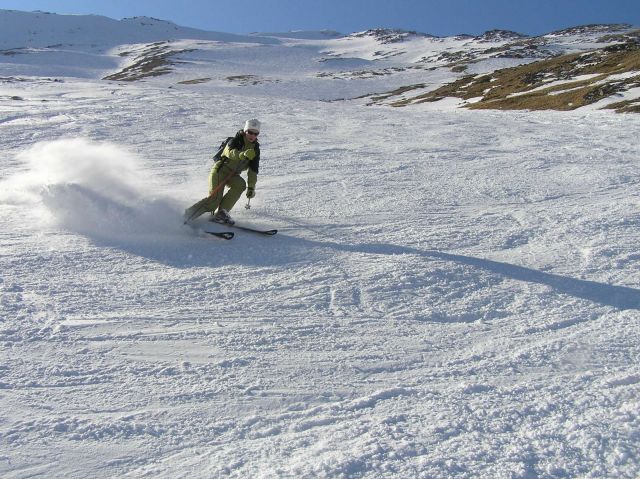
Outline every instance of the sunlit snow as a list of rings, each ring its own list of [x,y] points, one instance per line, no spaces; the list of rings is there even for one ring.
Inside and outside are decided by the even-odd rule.
[[[404,108],[368,107],[361,101],[329,101],[383,91],[416,81],[438,85],[455,78],[449,70],[410,69],[372,78],[346,78],[345,72],[378,68],[373,54],[383,46],[316,33],[235,38],[181,36],[170,48],[194,50],[178,55],[171,74],[130,82],[101,80],[129,65],[141,42],[157,42],[132,22],[102,44],[85,46],[76,36],[23,43],[26,37],[0,32],[0,49],[41,49],[0,54],[0,470],[2,477],[326,478],[636,478],[640,473],[640,286],[638,231],[640,225],[638,116],[586,109],[569,112],[506,112],[458,110],[453,100]],[[210,158],[220,142],[253,116],[263,121],[261,166],[256,196],[246,210],[244,196],[232,212],[239,224],[280,229],[272,238],[239,231],[231,242],[207,236],[181,224],[182,210],[206,195]],[[437,40],[427,37],[385,66],[416,60],[417,47]],[[97,31],[108,19],[81,16],[83,31]],[[318,76],[325,71],[344,78]]]

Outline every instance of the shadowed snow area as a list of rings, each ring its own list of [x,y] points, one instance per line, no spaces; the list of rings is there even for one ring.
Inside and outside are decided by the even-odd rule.
[[[640,388],[639,145],[640,117],[603,111],[543,112],[471,111],[424,104],[399,109],[347,101],[323,101],[359,91],[374,92],[386,79],[326,79],[315,74],[331,67],[316,60],[326,41],[350,54],[341,38],[300,32],[280,39],[296,43],[289,59],[282,45],[210,43],[171,73],[134,82],[101,80],[102,76],[11,76],[19,55],[0,61],[0,477],[305,478],[638,478],[639,472]],[[182,224],[183,210],[206,195],[211,158],[221,141],[255,116],[262,120],[260,174],[250,210],[244,195],[231,213],[239,224],[279,230],[270,238],[237,229],[229,242],[201,232],[231,230],[201,217],[194,228]],[[233,83],[239,74],[280,81]]]

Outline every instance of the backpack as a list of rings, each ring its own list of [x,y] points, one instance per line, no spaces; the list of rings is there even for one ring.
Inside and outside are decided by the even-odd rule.
[[[217,151],[213,156],[213,161],[216,162],[220,160],[221,160],[223,151],[227,145],[234,137],[229,137],[222,141],[219,148]]]

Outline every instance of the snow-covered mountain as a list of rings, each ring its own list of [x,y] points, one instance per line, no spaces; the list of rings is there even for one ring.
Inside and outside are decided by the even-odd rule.
[[[398,478],[637,478],[640,474],[640,389],[639,144],[640,117],[599,108],[616,103],[634,109],[637,31],[627,26],[587,26],[530,38],[504,31],[439,38],[415,32],[372,30],[344,36],[331,32],[260,33],[238,36],[192,30],[149,18],[118,21],[98,17],[0,11],[0,476],[10,478]],[[238,230],[229,242],[201,232],[227,229],[200,217],[192,227],[183,225],[182,211],[207,194],[211,158],[221,141],[255,116],[263,122],[257,193],[250,203],[244,196],[231,212],[239,224],[280,230],[269,238]],[[498,110],[499,102],[541,102],[557,97],[562,110]],[[595,102],[566,111],[569,92]]]
[[[595,25],[578,27],[531,38],[515,32],[494,30],[477,37],[465,35],[441,38],[417,32],[377,29],[346,35],[331,31],[260,34],[241,36],[185,28],[162,20],[140,17],[118,21],[100,16],[79,16],[6,11],[0,11],[0,58],[4,77],[32,76],[79,77],[121,81],[132,81],[171,74],[161,80],[164,84],[196,85],[200,88],[218,87],[229,84],[266,90],[268,94],[282,92],[287,95],[303,76],[307,85],[313,85],[306,94],[308,98],[328,100],[364,98],[369,102],[401,106],[435,101],[445,97],[442,88],[447,92],[446,98],[459,98],[457,105],[468,106],[470,98],[475,107],[489,104],[467,94],[457,94],[456,79],[466,84],[495,71],[565,55],[589,52],[622,45],[628,45],[630,61],[623,61],[624,68],[596,73],[611,73],[613,79],[598,77],[583,95],[584,101],[567,100],[561,105],[575,108],[598,101],[600,107],[619,102],[623,92],[627,110],[632,112],[639,96],[638,30],[628,25]],[[564,68],[561,75],[544,77],[546,83],[559,78],[571,89],[571,77],[583,82],[585,73],[577,69],[573,77]],[[526,93],[526,89],[505,89],[505,96]],[[557,98],[549,102],[537,102],[545,108],[556,108]],[[530,89],[541,89],[545,83],[525,82]],[[592,95],[594,88],[611,94]],[[500,104],[528,108],[511,101]],[[618,80],[622,74],[627,75],[623,86]],[[547,99],[558,93],[543,91]],[[503,89],[493,89],[493,97]]]
[[[245,36],[216,32],[211,32],[179,26],[171,22],[147,17],[126,18],[119,21],[99,15],[62,15],[43,12],[28,12],[9,10],[0,10],[0,49],[5,50],[32,48],[48,48],[53,49],[62,47],[89,48],[102,48],[132,43],[149,43],[187,38],[197,40],[236,42],[268,42],[265,38],[252,39]]]

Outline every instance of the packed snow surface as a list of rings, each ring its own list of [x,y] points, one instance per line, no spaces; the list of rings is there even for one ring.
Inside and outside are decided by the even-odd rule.
[[[316,52],[301,33],[302,42],[275,83],[230,87],[214,76],[252,63],[254,74],[274,76],[285,46],[219,44],[192,56],[200,59],[169,75],[133,83],[107,82],[89,72],[60,79],[37,76],[11,77],[3,69],[27,68],[14,56],[0,61],[0,473],[1,477],[321,478],[637,478],[640,473],[640,274],[638,244],[640,221],[639,117],[592,110],[570,112],[501,112],[456,110],[449,106],[368,107],[358,102],[321,102],[313,96],[336,97],[342,84],[288,68]],[[262,120],[260,176],[250,210],[243,197],[232,212],[239,224],[280,229],[276,236],[264,237],[241,231],[229,242],[181,225],[182,210],[205,195],[210,158],[219,143],[253,116]],[[371,88],[365,79],[345,86],[347,91]],[[214,80],[195,85],[177,82],[206,76]],[[226,229],[200,219],[201,228]]]

